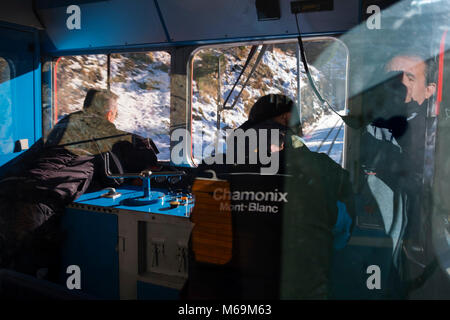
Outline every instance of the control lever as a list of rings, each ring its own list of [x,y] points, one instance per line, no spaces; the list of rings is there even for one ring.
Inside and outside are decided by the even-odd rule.
[[[112,179],[123,178],[138,178],[143,180],[143,186],[144,196],[138,199],[138,204],[146,204],[150,203],[158,198],[158,196],[152,196],[151,189],[150,179],[153,178],[162,176],[167,177],[179,176],[180,177],[187,174],[183,171],[169,171],[153,172],[149,170],[144,170],[139,173],[133,173],[113,174],[110,172],[109,161],[109,155],[110,154],[106,153],[104,158],[105,166],[105,172],[107,177]]]

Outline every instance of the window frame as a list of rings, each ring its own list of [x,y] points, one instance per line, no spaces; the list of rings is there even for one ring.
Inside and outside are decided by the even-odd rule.
[[[187,161],[191,167],[195,167],[199,166],[195,163],[193,151],[193,101],[193,85],[194,57],[200,50],[215,48],[230,48],[242,46],[248,46],[270,44],[279,44],[294,43],[298,42],[297,38],[285,38],[281,39],[248,41],[239,42],[215,44],[196,47],[191,53],[187,62],[186,105],[187,128],[186,129],[190,134],[189,144],[190,143],[189,153]],[[330,40],[335,41],[342,45],[346,53],[345,73],[344,106],[344,113],[348,114],[348,95],[350,68],[349,70],[350,55],[348,47],[343,41],[336,37],[327,35],[328,36],[318,36],[306,37],[302,39],[304,43],[309,42]],[[342,161],[343,166],[346,163],[347,125],[344,125],[344,137]],[[297,44],[297,59],[301,60],[299,52],[300,48]],[[297,91],[297,99],[301,98]]]
[[[69,57],[103,55],[107,56],[114,54],[124,54],[141,53],[143,54],[151,52],[159,52],[164,51],[170,55],[170,71],[172,66],[172,61],[174,57],[174,51],[169,47],[163,47],[157,48],[153,47],[151,48],[147,48],[132,50],[113,50],[105,52],[96,50],[92,52],[89,51],[85,52],[79,52],[57,56],[50,57],[43,63],[50,63],[50,70],[47,77],[42,77],[42,81],[46,83],[50,88],[47,99],[50,101],[50,125],[46,130],[44,121],[42,122],[41,129],[44,139],[57,123],[58,114],[57,101],[58,92],[57,94],[58,84],[57,78],[58,68],[58,62],[63,58]],[[105,80],[107,86],[110,86],[111,77],[107,77]],[[41,112],[44,112],[44,103],[41,104]],[[108,61],[105,65],[108,73]],[[171,78],[172,72],[169,72],[169,78]],[[170,140],[170,126],[169,129],[169,142]],[[169,108],[171,108],[171,104],[169,101]],[[168,160],[161,160],[162,162],[166,162]],[[110,74],[112,69],[109,66]],[[171,96],[171,88],[169,88],[169,90]],[[44,92],[41,93],[44,97]],[[169,100],[170,102],[171,97],[170,95]],[[169,110],[169,115],[171,111]]]
[[[15,115],[16,111],[14,107],[13,108],[13,103],[15,91],[16,87],[12,85],[15,84],[11,81],[15,78],[16,72],[14,63],[12,59],[6,55],[1,55],[0,59],[3,59],[6,64],[8,68],[8,79],[9,85],[9,97],[11,105],[11,113],[10,115],[12,120],[16,119]],[[14,122],[12,122],[12,130],[14,131],[15,127]],[[11,152],[5,154],[0,151],[0,155],[7,155],[11,153]],[[0,140],[2,140],[6,137],[0,137]],[[13,136],[15,136],[14,132]],[[2,112],[4,112],[3,109]],[[14,150],[14,145],[13,148]]]

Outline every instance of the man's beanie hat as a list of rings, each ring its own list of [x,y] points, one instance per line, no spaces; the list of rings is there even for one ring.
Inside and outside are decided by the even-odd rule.
[[[284,95],[278,94],[269,94],[258,99],[251,109],[249,115],[249,121],[254,122],[254,123],[264,121],[288,112],[291,112],[294,106],[294,103],[291,99]]]

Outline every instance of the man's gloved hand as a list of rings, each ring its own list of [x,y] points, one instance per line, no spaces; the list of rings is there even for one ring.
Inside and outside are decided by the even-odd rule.
[[[338,211],[338,215],[336,223],[332,231],[334,239],[333,242],[333,247],[336,249],[342,249],[346,246],[349,239],[351,235],[352,220],[347,210],[346,206],[343,202],[337,201]]]
[[[392,129],[398,134],[403,134],[404,126],[406,122],[407,112],[407,106],[405,102],[407,92],[407,88],[402,82],[402,73],[394,72],[389,72],[386,76],[386,80],[370,88],[363,93],[364,117],[367,123],[371,123],[375,126]]]
[[[380,128],[385,128],[389,129],[389,130],[396,139],[404,135],[408,127],[408,124],[406,116],[402,116],[398,115],[400,116],[394,116],[388,119],[379,118],[373,121],[372,124],[373,125]]]

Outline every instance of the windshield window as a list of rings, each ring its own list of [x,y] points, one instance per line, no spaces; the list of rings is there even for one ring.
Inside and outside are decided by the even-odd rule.
[[[317,150],[322,141],[321,149],[327,151],[333,149],[335,161],[341,163],[344,128],[335,122],[328,124],[332,112],[328,107],[320,103],[308,82],[302,62],[300,60],[299,49],[296,39],[288,42],[272,43],[255,46],[249,45],[202,48],[196,52],[192,59],[193,68],[192,99],[193,156],[197,164],[210,155],[210,144],[219,143],[219,150],[225,150],[224,139],[227,129],[236,129],[247,120],[250,109],[259,97],[269,94],[283,94],[300,103],[299,110],[303,126],[303,131],[307,133],[307,143]],[[324,50],[338,40],[331,38],[305,40],[312,76],[317,87],[337,110],[344,112],[346,104],[347,64],[347,50],[341,42],[328,52],[326,56],[319,56]],[[333,135],[335,142],[323,143],[324,135],[317,128],[317,123],[325,121],[328,129],[336,128]],[[300,81],[297,77],[300,71]]]
[[[127,133],[137,135],[144,138],[151,138],[160,152],[158,156],[158,160],[169,160],[170,155],[169,151],[170,79],[170,54],[163,51],[158,52],[149,52],[114,54],[110,54],[110,73],[108,77],[108,55],[90,55],[62,57],[56,62],[57,84],[55,91],[55,106],[56,118],[58,122],[77,112],[83,112],[83,106],[89,89],[105,90],[109,87],[112,93],[117,96],[117,111],[110,123],[114,126],[106,126],[113,131],[108,130],[89,133],[93,138],[97,138]],[[67,121],[66,126],[72,126],[72,121]],[[74,143],[75,136],[69,140]]]

